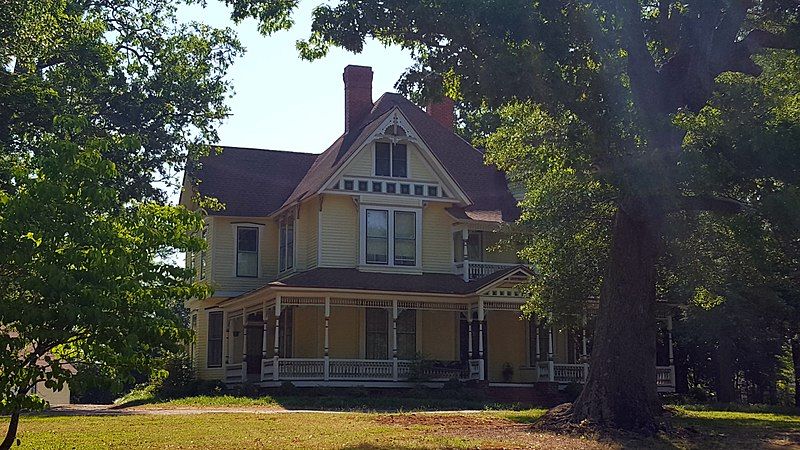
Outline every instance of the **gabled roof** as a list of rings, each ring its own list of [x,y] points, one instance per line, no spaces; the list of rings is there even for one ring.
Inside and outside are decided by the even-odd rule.
[[[222,153],[201,158],[202,167],[194,174],[199,183],[197,187],[201,195],[214,197],[226,205],[226,209],[212,214],[231,216],[266,216],[315,195],[336,172],[369,138],[391,113],[397,107],[444,169],[473,203],[466,207],[453,207],[448,210],[456,220],[474,220],[490,222],[511,222],[519,218],[519,210],[507,184],[504,174],[494,168],[484,164],[484,156],[450,129],[443,126],[421,109],[399,94],[387,93],[378,99],[360,125],[352,128],[350,132],[339,137],[329,148],[319,155],[232,147],[222,147]]]
[[[221,153],[215,153],[212,149],[212,154],[201,159],[201,167],[192,175],[200,181],[195,187],[201,195],[215,198],[227,206],[224,210],[209,212],[213,215],[255,217],[267,216],[279,209],[284,202],[307,172],[319,155],[306,153],[231,147],[221,147]]]
[[[378,99],[360,126],[353,128],[351,132],[342,136],[330,147],[317,158],[310,170],[282,205],[287,206],[315,194],[351,156],[360,148],[395,107],[399,109],[444,168],[472,201],[473,205],[463,208],[451,208],[451,213],[458,219],[498,222],[510,222],[519,218],[519,211],[514,198],[508,188],[504,174],[492,167],[485,165],[483,153],[477,150],[449,129],[443,126],[414,104],[399,94],[387,93]]]

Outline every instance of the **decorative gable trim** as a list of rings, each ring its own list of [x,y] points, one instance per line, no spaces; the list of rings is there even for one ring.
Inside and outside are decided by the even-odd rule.
[[[533,271],[524,266],[520,266],[504,276],[483,287],[478,290],[478,295],[493,295],[491,291],[503,291],[503,293],[497,296],[514,296],[509,294],[513,292],[518,295],[520,294],[516,288],[499,288],[505,284],[510,283],[516,285],[523,284],[527,282],[535,275]]]
[[[318,195],[333,188],[339,181],[348,165],[364,150],[378,140],[388,140],[393,143],[401,140],[412,143],[419,149],[424,160],[433,170],[436,175],[442,180],[449,195],[448,200],[454,200],[462,204],[469,205],[473,203],[462,189],[432,152],[428,146],[398,107],[394,106],[389,114],[370,136],[358,147],[350,153],[337,169],[321,186],[314,195]],[[393,126],[401,126],[405,131],[405,135],[401,137],[386,132]]]

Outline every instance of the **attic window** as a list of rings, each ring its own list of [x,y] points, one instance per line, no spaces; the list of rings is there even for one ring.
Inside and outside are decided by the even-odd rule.
[[[375,176],[395,177],[406,178],[408,174],[407,148],[406,144],[379,142],[375,142],[375,164],[374,166]]]

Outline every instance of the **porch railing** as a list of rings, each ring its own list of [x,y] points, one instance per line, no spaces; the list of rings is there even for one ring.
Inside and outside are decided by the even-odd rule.
[[[508,269],[517,265],[518,264],[484,262],[474,261],[464,261],[462,262],[454,263],[454,271],[455,273],[463,276],[465,281],[471,281],[485,277],[499,271]]]
[[[243,363],[237,363],[233,364],[225,364],[225,384],[237,384],[241,383],[245,376],[244,371],[245,369]]]
[[[456,362],[449,362],[444,366],[431,361],[392,360],[342,359],[316,358],[269,358],[262,361],[261,374],[261,381],[292,380],[377,381],[404,381],[414,379],[432,381],[444,381],[455,378],[460,379],[481,379],[483,360],[472,360],[463,365]],[[227,382],[236,383],[241,381],[241,367],[239,367],[239,377],[226,377]]]
[[[670,366],[657,366],[656,370],[657,388],[674,388],[676,383],[675,382],[675,369],[674,364]]]
[[[554,363],[551,361],[541,361],[537,363],[538,380],[544,382],[550,381],[562,384],[577,383],[581,384],[585,383],[588,372],[588,364],[566,364]],[[656,382],[659,389],[674,388],[675,384],[675,375],[674,366],[656,366]]]
[[[343,380],[394,380],[394,360],[374,360],[352,359],[331,359],[329,362],[329,375],[330,379]],[[293,361],[293,358],[286,361]]]

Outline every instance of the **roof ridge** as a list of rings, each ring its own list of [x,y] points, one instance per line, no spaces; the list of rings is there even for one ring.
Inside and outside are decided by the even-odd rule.
[[[269,152],[290,154],[318,156],[321,153],[304,152],[289,150],[282,150],[262,148],[252,147],[233,146],[227,145],[222,145],[208,144],[212,147],[217,147],[225,149],[233,149],[255,151]]]

